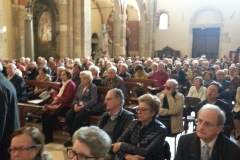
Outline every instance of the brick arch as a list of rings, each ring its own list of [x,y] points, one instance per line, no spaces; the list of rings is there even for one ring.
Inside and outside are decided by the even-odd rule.
[[[91,1],[96,5],[98,10],[99,10],[99,12],[101,19],[102,24],[104,24],[103,18],[102,11],[98,3],[99,2],[97,2],[94,0]]]

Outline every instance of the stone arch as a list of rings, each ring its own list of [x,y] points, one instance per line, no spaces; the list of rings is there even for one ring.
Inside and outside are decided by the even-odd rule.
[[[192,50],[193,36],[193,28],[202,28],[219,27],[220,29],[220,36],[221,34],[222,36],[224,29],[224,17],[222,11],[217,8],[213,6],[209,6],[203,6],[197,9],[192,15],[190,19],[189,36],[189,56],[193,55],[192,54]],[[214,21],[214,23],[201,23],[200,19],[199,21],[199,16],[200,18],[202,13],[203,14],[205,13],[211,16]],[[219,54],[220,54],[222,46],[222,44],[221,35],[220,37],[219,42]]]
[[[96,6],[99,12],[101,19],[102,24],[104,24],[104,22],[102,12],[100,7],[97,1],[93,0],[92,1]]]
[[[97,33],[93,33],[92,35],[92,39],[98,39],[98,37]]]
[[[220,10],[213,6],[204,6],[200,8],[195,11],[192,16],[190,20],[190,31],[192,31],[192,28],[197,27],[204,27],[202,28],[211,27],[223,27],[224,18],[223,14]],[[199,25],[201,24],[196,24],[196,21],[198,17],[201,13],[205,12],[207,11],[213,11],[213,12],[215,15],[218,22],[214,24],[205,24]]]

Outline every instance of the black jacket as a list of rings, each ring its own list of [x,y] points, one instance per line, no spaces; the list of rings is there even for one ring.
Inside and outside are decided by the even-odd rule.
[[[182,135],[179,140],[178,144],[177,153],[175,157],[175,160],[200,160],[201,158],[201,144],[199,136],[198,138],[195,132],[190,134]],[[210,159],[211,160],[240,160],[240,148],[233,142],[221,133],[218,136],[214,145]]]
[[[9,80],[5,78],[1,73],[0,75],[0,160],[9,159],[9,154],[7,153],[7,149],[10,145],[10,140],[12,132],[17,129],[20,127],[19,120],[19,115],[18,111],[17,100],[16,91],[14,87]]]
[[[124,109],[122,109],[119,114],[117,119],[117,123],[115,125],[113,129],[113,138],[112,143],[115,143],[125,130],[131,121],[135,118],[133,113]],[[109,118],[110,118],[110,114],[109,116],[108,112],[105,112],[100,118],[98,123],[98,127],[102,129],[106,124]]]
[[[26,93],[25,82],[23,78],[16,74],[14,74],[14,75],[10,80],[11,82],[14,86],[16,90],[18,102],[25,102],[26,100]]]
[[[145,157],[144,160],[163,160],[164,158],[164,144],[167,133],[167,130],[165,126],[159,121],[155,119],[150,122],[148,126],[142,127],[140,122],[137,120],[135,120],[131,122],[126,130],[118,140],[121,144],[119,151],[117,154],[119,159],[123,159],[125,158],[127,154],[135,155],[139,155]]]

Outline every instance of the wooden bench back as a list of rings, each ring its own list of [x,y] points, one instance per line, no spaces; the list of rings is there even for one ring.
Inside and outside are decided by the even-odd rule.
[[[148,90],[147,87],[149,86],[154,87],[158,86],[158,84],[156,80],[152,79],[141,79],[127,78],[123,78],[124,82],[135,82],[136,83],[137,82],[143,84],[142,86],[146,94]]]
[[[101,93],[102,95],[102,100],[104,100],[108,91],[112,89],[111,87],[104,87],[98,86],[97,89],[98,89],[98,93]]]
[[[41,82],[33,80],[25,80],[25,84],[27,85],[36,86],[43,88],[48,87],[57,88],[61,85],[60,84],[59,82]]]

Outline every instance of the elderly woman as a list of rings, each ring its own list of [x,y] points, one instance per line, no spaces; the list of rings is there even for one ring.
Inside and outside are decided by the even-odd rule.
[[[85,70],[80,73],[81,83],[77,90],[74,100],[72,104],[73,107],[67,112],[66,119],[68,125],[68,129],[70,137],[64,144],[65,147],[73,145],[72,144],[72,137],[75,131],[77,130],[84,125],[84,123],[91,112],[91,107],[95,105],[97,102],[98,97],[96,85],[92,83],[93,77],[90,71]]]
[[[50,75],[47,74],[48,70],[46,67],[40,67],[38,70],[38,76],[36,77],[36,81],[43,82],[51,82],[51,78]],[[30,100],[34,99],[38,99],[38,97],[43,91],[47,91],[48,88],[46,87],[47,88],[43,88],[36,86],[33,92],[29,92],[27,95],[28,99]]]
[[[92,83],[96,85],[97,86],[103,86],[103,81],[101,77],[99,75],[100,71],[99,67],[98,67],[94,65],[93,65],[89,67],[90,72],[91,71],[93,78]]]
[[[207,88],[208,88],[209,84],[213,82],[215,80],[211,79],[213,78],[211,73],[209,72],[204,72],[203,77],[204,81],[203,79],[203,86]]]
[[[31,80],[35,80],[36,79],[37,71],[36,65],[35,62],[32,62],[30,63],[25,76],[24,79]]]
[[[26,100],[26,95],[25,82],[23,78],[17,74],[16,73],[16,68],[15,64],[11,63],[9,63],[6,65],[6,69],[7,77],[13,85],[15,87],[17,95],[18,102],[25,102]]]
[[[119,74],[117,74],[121,77],[131,78],[131,75],[127,72],[128,70],[128,65],[125,63],[121,63],[123,64],[120,64],[119,70]]]
[[[158,67],[158,65],[155,61],[154,63],[152,63],[151,67],[152,71],[149,73],[149,77],[151,77],[153,73],[157,71]]]
[[[40,131],[37,128],[33,127],[22,127],[24,128],[17,129],[17,130],[13,132],[11,139],[11,144],[9,149],[8,150],[11,156],[11,160],[50,160],[52,159],[50,155],[44,150],[44,145]]]
[[[49,143],[53,141],[53,135],[54,123],[59,115],[64,116],[65,116],[67,111],[71,108],[72,104],[76,91],[76,87],[75,83],[71,80],[71,73],[67,70],[63,70],[60,72],[61,84],[61,88],[58,90],[57,91],[51,90],[50,93],[52,93],[52,100],[51,104],[56,104],[61,103],[62,108],[61,109],[57,114],[49,114],[47,111],[42,114],[42,129],[44,135],[45,133],[45,144]]]
[[[146,94],[138,98],[139,104],[137,109],[138,119],[131,122],[124,133],[122,134],[117,143],[113,144],[113,150],[117,155],[120,160],[124,159],[129,160],[133,159],[150,160],[164,160],[164,152],[163,148],[166,135],[167,131],[164,125],[160,121],[156,120],[159,112],[160,101],[157,96],[155,96],[148,94]]]
[[[143,65],[139,64],[138,64],[135,69],[135,71],[134,78],[137,79],[148,79],[148,75],[149,76],[144,70],[144,69]]]
[[[195,77],[193,81],[194,86],[191,86],[190,90],[189,91],[187,96],[192,97],[197,97],[201,99],[201,101],[204,101],[206,99],[207,87],[206,89],[203,85],[203,78],[199,76],[197,77]],[[196,110],[195,109],[195,106],[188,106],[187,109],[187,114],[190,115],[192,111]]]
[[[95,126],[92,126],[88,127],[83,127],[78,130],[74,133],[73,140],[73,147],[68,149],[67,150],[67,155],[69,159],[76,160],[83,160],[91,159],[93,158],[97,160],[103,160],[108,152],[111,146],[111,140],[107,133],[104,131]]]

